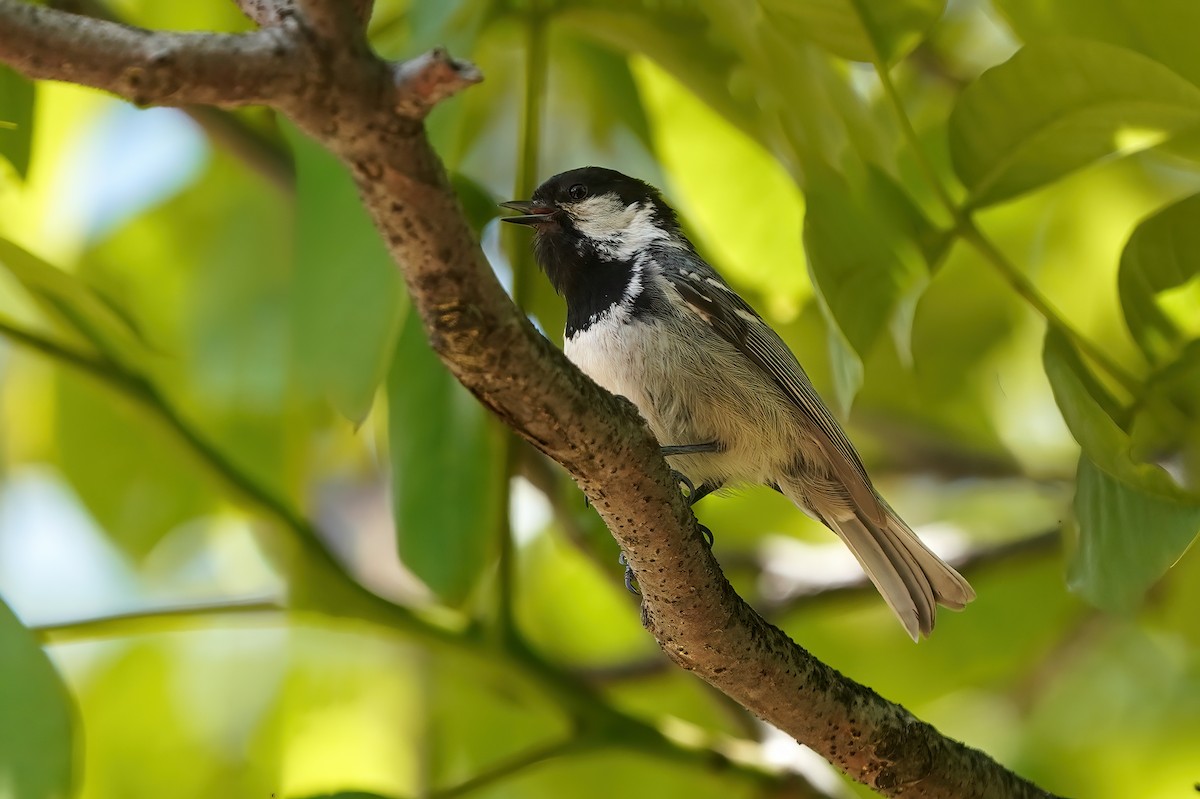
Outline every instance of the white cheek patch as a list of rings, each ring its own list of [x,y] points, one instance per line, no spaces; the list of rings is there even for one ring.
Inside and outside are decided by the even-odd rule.
[[[582,200],[567,210],[576,228],[594,244],[604,255],[617,260],[630,260],[637,253],[652,243],[670,240],[667,231],[655,224],[653,207],[649,203],[625,205],[614,195],[603,195]]]

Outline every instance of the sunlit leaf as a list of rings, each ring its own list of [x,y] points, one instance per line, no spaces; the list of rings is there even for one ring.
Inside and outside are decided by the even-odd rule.
[[[93,288],[76,277],[60,270],[7,240],[0,238],[0,264],[17,278],[47,315],[63,329],[87,341],[103,356],[124,367],[134,366],[144,361],[149,353],[137,330],[128,322],[132,317],[127,311],[115,312],[112,298],[102,298]]]
[[[299,132],[288,129],[297,167],[296,265],[293,286],[292,321],[301,379],[355,424],[362,423],[370,410],[376,392],[388,369],[399,328],[404,296],[399,273],[360,201],[351,177],[333,156]]]
[[[23,799],[66,799],[73,795],[75,753],[74,732],[74,711],[63,681],[33,634],[24,627],[5,603],[0,600],[0,709],[0,795]]]
[[[1075,506],[1080,541],[1071,566],[1071,586],[1093,603],[1106,608],[1125,609],[1134,606],[1149,587],[1177,560],[1200,530],[1200,497],[1187,493],[1158,465],[1133,461],[1130,436],[1112,418],[1113,403],[1062,334],[1052,330],[1045,336],[1044,363],[1058,406],[1083,451],[1080,459]]]
[[[1200,86],[1200,50],[1196,48],[1194,32],[1200,28],[1200,5],[1191,0],[1105,0],[1101,3],[1091,0],[995,0],[995,5],[1019,37],[1025,42],[1066,36],[1093,39],[1137,51],[1163,64]]]
[[[1177,202],[1142,222],[1131,236],[1121,256],[1119,279],[1120,298],[1126,322],[1134,338],[1149,357],[1158,360],[1170,355],[1181,344],[1182,336],[1179,325],[1160,305],[1159,294],[1184,285],[1200,276],[1200,193]],[[1188,315],[1195,319],[1196,311],[1194,305]]]
[[[417,313],[410,313],[403,326],[388,379],[389,435],[393,473],[393,506],[400,559],[443,600],[454,605],[465,599],[489,561],[498,524],[501,492],[506,490],[500,433],[489,413],[447,371],[429,347]]]
[[[950,119],[949,141],[954,168],[970,192],[970,205],[981,206],[1005,200],[1043,185],[1105,156],[1135,152],[1159,144],[1200,124],[1200,89],[1159,63],[1133,51],[1098,42],[1066,39],[1031,43],[1006,62],[986,72],[960,95]]]
[[[18,176],[24,178],[28,170],[32,141],[35,94],[34,84],[6,66],[0,66],[0,155],[10,163]]]
[[[877,58],[887,63],[903,55],[917,44],[921,36],[941,16],[945,0],[767,0],[761,4],[763,13],[788,36],[809,39],[837,55],[850,60],[868,62]]]
[[[84,780],[85,796],[149,799],[168,789],[173,799],[208,799],[215,791],[227,796],[268,798],[280,780],[279,737],[270,747],[259,745],[251,738],[259,717],[276,699],[280,659],[276,637],[266,631],[207,633],[193,629],[187,636],[139,635],[106,650],[106,656],[89,668],[78,699],[85,722]],[[231,757],[228,741],[239,741],[238,753]],[[146,632],[162,631],[149,620]]]

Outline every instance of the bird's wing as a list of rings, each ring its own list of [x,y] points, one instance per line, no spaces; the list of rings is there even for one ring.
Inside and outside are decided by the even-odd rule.
[[[689,256],[661,260],[664,277],[677,291],[684,302],[720,335],[766,373],[803,414],[803,418],[810,422],[810,430],[825,449],[829,462],[861,512],[878,525],[885,522],[887,515],[853,446],[817,393],[797,359],[782,340],[735,291],[725,283],[715,271],[697,257]]]

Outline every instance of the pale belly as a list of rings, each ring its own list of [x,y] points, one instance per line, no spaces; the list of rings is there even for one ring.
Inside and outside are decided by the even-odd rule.
[[[635,322],[622,325],[599,323],[567,340],[564,350],[570,360],[601,386],[634,402],[662,446],[718,442],[723,450],[714,454],[672,456],[668,461],[697,485],[706,482],[717,485],[745,483],[772,484],[806,451],[812,453],[816,446],[797,421],[795,407],[763,372],[753,365],[724,340],[693,327],[669,337]]]

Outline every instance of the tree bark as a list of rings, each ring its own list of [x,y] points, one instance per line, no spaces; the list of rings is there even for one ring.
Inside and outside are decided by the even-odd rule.
[[[425,136],[422,121],[433,105],[481,79],[474,67],[437,50],[403,63],[385,63],[370,50],[363,28],[371,7],[365,0],[236,0],[261,29],[240,35],[152,32],[12,0],[0,0],[0,60],[30,77],[69,81],[110,92],[139,105],[271,105],[345,162],[403,277],[434,349],[461,383],[519,434],[570,471],[621,545],[642,591],[643,622],[669,656],[759,716],[824,756],[854,779],[889,796],[1012,798],[1053,796],[1008,771],[982,753],[953,740],[813,657],[741,600],[724,577],[661,458],[657,444],[631,404],[600,389],[565,359],[512,304],[490,269],[463,216],[443,168]]]

